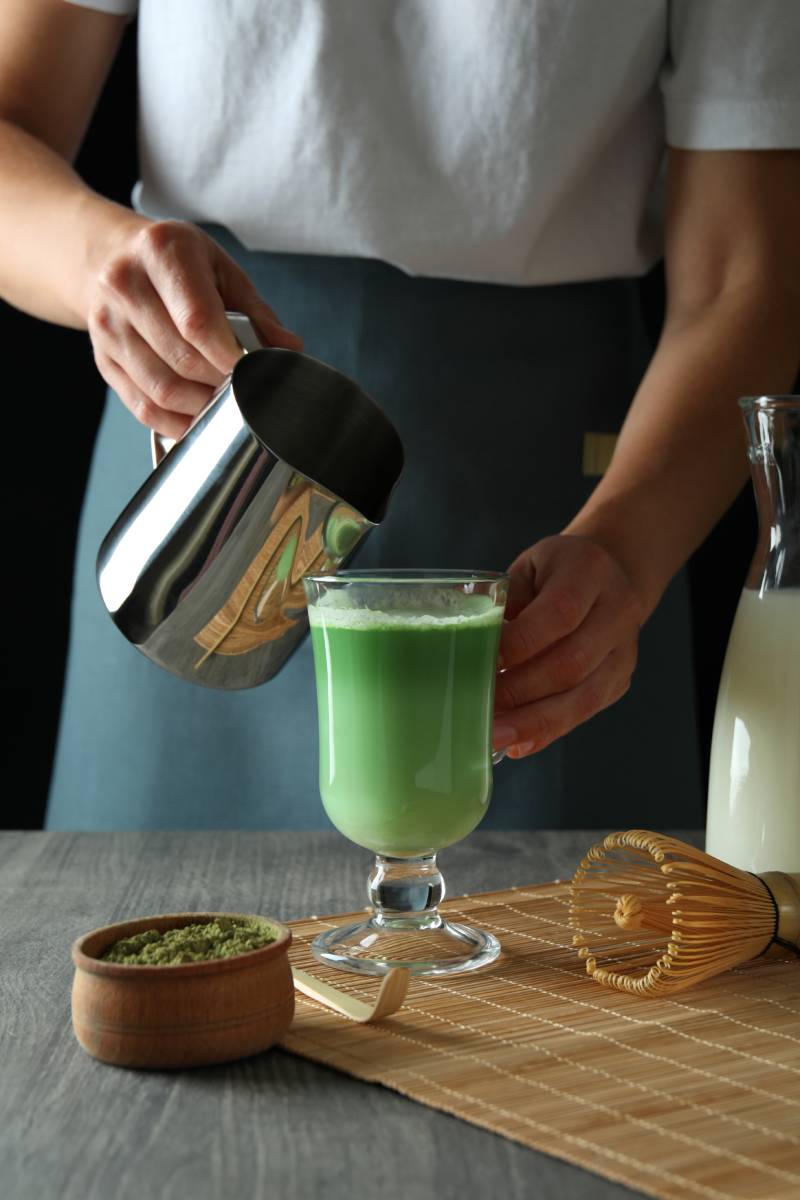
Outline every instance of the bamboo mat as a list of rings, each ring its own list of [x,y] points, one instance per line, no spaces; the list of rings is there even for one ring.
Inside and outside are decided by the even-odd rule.
[[[402,1011],[377,1025],[358,1025],[297,994],[297,1018],[283,1043],[286,1049],[370,1081],[656,1197],[719,1200],[798,1200],[800,1183],[800,963],[785,956],[762,958],[670,999],[650,1000],[610,991],[588,979],[571,943],[572,931],[567,924],[568,885],[559,883],[453,899],[442,906],[449,916],[494,931],[503,945],[503,955],[489,971],[447,979],[414,979]],[[292,960],[363,999],[374,996],[377,981],[321,968],[308,953],[308,943],[320,931],[344,920],[339,917],[293,922]]]

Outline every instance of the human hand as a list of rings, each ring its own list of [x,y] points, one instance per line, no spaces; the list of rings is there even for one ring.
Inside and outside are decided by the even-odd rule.
[[[93,249],[84,308],[98,371],[139,421],[167,437],[180,438],[243,353],[223,316],[227,309],[245,313],[267,345],[300,350],[303,341],[284,327],[239,266],[197,226],[177,221],[153,221],[128,213],[107,237]]]
[[[602,546],[585,537],[561,535],[544,539],[519,555],[509,570],[511,582],[500,649],[501,674],[497,678],[493,743],[496,749],[506,749],[511,758],[520,758],[535,753],[620,698],[628,689],[636,661],[639,629],[644,619],[644,608],[620,566]]]

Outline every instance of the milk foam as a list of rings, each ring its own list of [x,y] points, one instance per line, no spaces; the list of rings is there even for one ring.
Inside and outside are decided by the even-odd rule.
[[[479,611],[446,613],[434,616],[429,613],[422,613],[401,609],[387,611],[346,604],[334,593],[329,593],[318,603],[307,608],[311,625],[324,628],[331,627],[362,631],[388,629],[434,630],[453,627],[481,627],[501,624],[502,610],[496,606],[486,597],[474,597],[475,601],[484,600],[484,604],[474,606]]]

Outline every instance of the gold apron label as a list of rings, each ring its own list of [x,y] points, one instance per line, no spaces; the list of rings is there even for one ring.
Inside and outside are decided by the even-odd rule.
[[[591,432],[585,432],[583,438],[582,473],[585,477],[599,477],[605,473],[611,461],[618,438],[617,434]]]

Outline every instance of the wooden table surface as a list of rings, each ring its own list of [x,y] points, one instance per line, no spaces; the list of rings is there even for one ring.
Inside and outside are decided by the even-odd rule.
[[[284,920],[360,907],[371,857],[333,832],[227,832],[0,833],[0,1195],[3,1200],[246,1200],[257,1197],[299,1200],[381,1197],[385,1200],[528,1200],[624,1200],[632,1191],[380,1088],[357,1081],[277,1049],[230,1065],[181,1072],[133,1072],[92,1061],[79,1047],[70,1028],[71,941],[93,927],[134,916],[173,911],[216,910],[263,912]],[[542,831],[521,833],[479,832],[441,855],[451,895],[567,877],[598,833]]]

